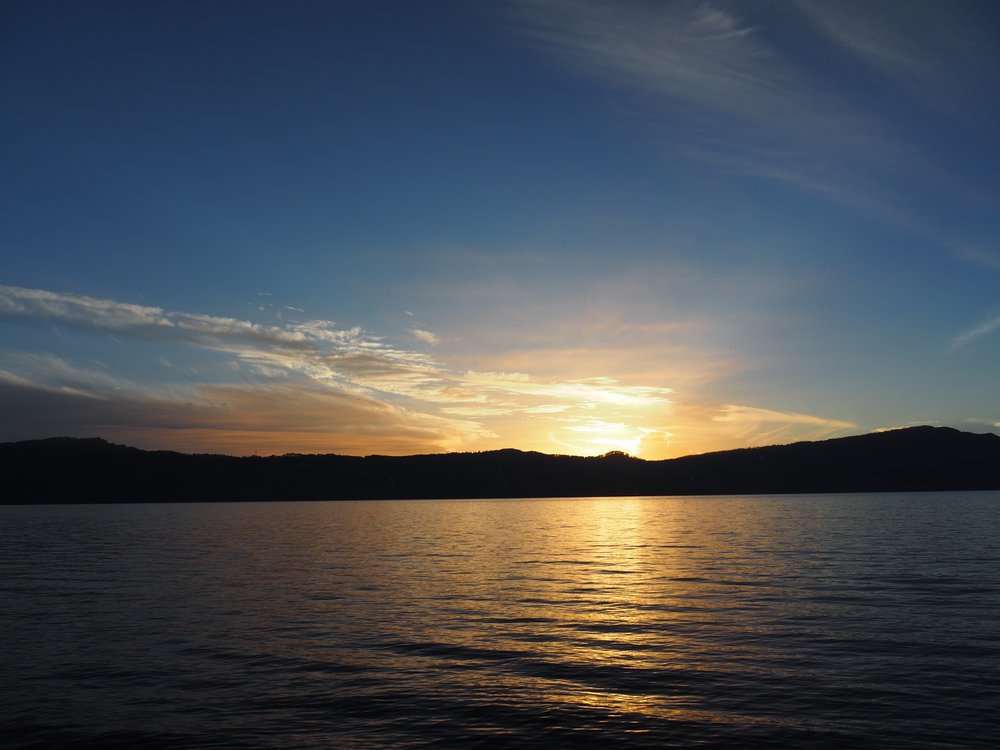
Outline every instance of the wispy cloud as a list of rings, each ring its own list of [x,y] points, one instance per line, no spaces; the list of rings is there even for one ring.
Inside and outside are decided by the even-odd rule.
[[[9,396],[31,392],[25,403],[47,398],[59,408],[35,409],[33,417],[20,410],[6,422],[11,435],[30,424],[51,431],[60,419],[68,430],[123,430],[127,422],[135,430],[200,430],[199,445],[211,431],[226,445],[234,445],[234,432],[254,432],[258,445],[267,433],[279,444],[279,433],[295,444],[302,443],[302,434],[327,435],[332,444],[358,446],[369,436],[374,447],[385,445],[392,434],[410,436],[404,444],[425,451],[448,449],[497,435],[482,420],[520,415],[529,419],[559,414],[561,420],[592,418],[594,409],[643,411],[663,407],[669,389],[626,385],[607,377],[565,381],[540,381],[525,374],[451,370],[424,354],[393,346],[357,328],[343,329],[326,320],[289,321],[280,326],[265,326],[248,321],[42,290],[0,286],[0,318],[13,322],[70,327],[104,333],[124,341],[131,339],[211,350],[228,359],[228,371],[244,382],[172,382],[141,386],[105,368],[82,367],[50,355],[7,352],[0,359],[0,372]],[[177,378],[178,368],[161,368],[161,376]],[[162,364],[164,353],[157,352],[154,359]]]
[[[1000,315],[986,320],[974,327],[961,333],[954,338],[951,345],[951,350],[957,350],[968,346],[977,340],[994,332],[1000,329]]]
[[[614,379],[602,377],[562,382],[537,382],[528,375],[521,373],[483,373],[468,371],[465,376],[466,381],[483,389],[500,393],[536,396],[544,400],[567,400],[584,405],[609,404],[619,406],[647,408],[661,406],[667,403],[667,397],[671,388],[623,385]]]
[[[50,325],[55,324],[158,342],[195,346],[235,356],[242,360],[265,367],[283,368],[320,382],[335,383],[360,389],[406,392],[435,382],[436,365],[424,354],[390,346],[359,328],[338,328],[333,322],[324,320],[290,321],[280,326],[270,326],[234,318],[178,311],[60,292],[0,285],[0,319]]]
[[[839,144],[871,142],[872,124],[853,114],[840,97],[817,86],[769,43],[763,28],[742,18],[722,3],[684,1],[653,3],[627,1],[608,4],[597,0],[542,0],[520,2],[518,17],[526,34],[573,66],[649,95],[687,103],[689,115],[702,120],[710,114],[717,125],[719,115],[744,126],[752,126],[758,135],[770,133],[775,144],[790,133],[798,143],[805,138],[814,143],[829,140]]]
[[[521,3],[520,13],[528,32],[577,64],[638,87],[697,101],[714,109],[732,112],[741,112],[752,118],[757,116],[748,105],[743,92],[760,88],[770,88],[772,76],[766,72],[768,64],[751,28],[741,26],[732,15],[705,4],[671,3],[647,4],[633,3],[567,2],[553,1]]]
[[[998,60],[995,41],[978,21],[979,8],[973,3],[944,3],[922,0],[904,2],[861,0],[841,0],[834,2],[819,0],[799,0],[798,5],[822,32],[880,72],[901,83],[914,94],[927,101],[936,103],[949,102],[956,96],[966,97],[968,82],[982,74],[984,67],[996,69]]]
[[[440,337],[436,334],[430,331],[423,329],[413,329],[411,332],[415,338],[422,342],[432,346],[436,345],[440,343]]]
[[[921,420],[914,420],[904,424],[876,427],[873,432],[881,433],[910,428],[916,426],[923,426],[927,425],[934,426],[940,426],[939,421],[923,419]]]
[[[434,415],[377,399],[301,383],[210,384],[143,386],[103,371],[79,367],[51,355],[30,355],[7,352],[0,360],[0,405],[6,418],[0,426],[0,440],[57,435],[98,435],[149,447],[236,453],[261,452],[315,451],[413,453],[458,449],[470,441],[492,437],[493,433],[478,423],[459,418]]]
[[[965,245],[956,247],[955,254],[961,259],[967,262],[992,270],[1000,270],[1000,248],[992,245],[979,245]]]
[[[722,409],[723,413],[715,418],[715,421],[748,424],[770,423],[801,424],[827,427],[833,429],[848,429],[856,427],[855,424],[841,420],[832,419],[801,413],[773,410],[743,405],[727,404]]]
[[[819,439],[835,436],[858,429],[858,425],[848,421],[801,413],[773,410],[743,405],[728,404],[721,407],[721,413],[712,418],[715,422],[724,424],[733,431],[734,435],[752,445],[760,445]]]
[[[667,144],[668,153],[722,172],[758,178],[817,195],[913,236],[948,248],[955,228],[937,225],[900,185],[919,184],[941,205],[979,205],[994,214],[997,198],[989,183],[945,163],[914,139],[914,129],[898,121],[899,113],[845,75],[858,58],[886,75],[872,86],[881,88],[891,102],[895,89],[906,88],[938,108],[960,98],[964,102],[991,101],[992,77],[1000,71],[1000,53],[994,40],[996,24],[980,23],[981,7],[925,2],[895,2],[802,0],[794,4],[739,4],[722,0],[667,0],[655,3],[630,0],[608,3],[597,0],[520,0],[515,15],[524,34],[556,59],[607,84],[638,93],[638,109]],[[828,54],[820,65],[810,51],[826,44],[844,54]]]
[[[0,351],[0,409],[5,414],[0,440],[60,434],[96,434],[149,447],[232,452],[311,451],[413,453],[516,445],[530,449],[590,454],[616,449],[658,458],[685,451],[672,444],[674,435],[698,436],[687,451],[734,446],[732,441],[761,442],[769,438],[808,437],[852,428],[850,423],[802,414],[707,404],[679,409],[671,387],[601,375],[585,377],[540,377],[529,372],[450,368],[427,355],[391,345],[381,338],[355,328],[344,329],[324,320],[289,321],[280,326],[263,326],[253,322],[67,294],[0,286],[0,316],[11,322],[72,327],[106,333],[125,344],[133,339],[168,347],[192,347],[216,353],[222,364],[211,378],[198,377],[182,366],[164,367],[162,350],[149,355],[162,382],[127,378],[128,349],[117,365],[83,365],[49,354]],[[603,363],[591,357],[590,372],[600,372]],[[653,326],[656,332],[675,330]]]
[[[258,324],[232,318],[180,312],[170,312],[158,307],[126,303],[74,294],[0,285],[0,318],[42,321],[142,337],[172,338],[212,348],[220,348],[225,341],[234,342],[241,341],[267,344],[291,348],[301,348],[309,345],[303,332]]]

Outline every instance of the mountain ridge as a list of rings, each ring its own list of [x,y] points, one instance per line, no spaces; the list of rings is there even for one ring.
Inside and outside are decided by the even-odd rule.
[[[617,451],[595,457],[556,455],[514,449],[406,456],[315,454],[288,454],[267,457],[148,451],[95,438],[58,437],[0,444],[0,462],[8,479],[2,504],[36,503],[451,498],[634,495],[761,494],[883,491],[962,490],[1000,489],[1000,435],[969,433],[945,427],[919,426],[833,439],[734,449],[649,462]]]

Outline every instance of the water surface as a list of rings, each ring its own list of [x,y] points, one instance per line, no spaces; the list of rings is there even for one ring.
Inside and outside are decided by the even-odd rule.
[[[1000,493],[218,504],[95,505],[0,508],[0,624],[1,744],[12,747],[95,744],[137,747],[671,747],[997,747],[1000,734]]]

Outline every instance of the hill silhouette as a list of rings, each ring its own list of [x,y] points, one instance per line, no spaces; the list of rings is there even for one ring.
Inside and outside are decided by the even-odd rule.
[[[517,497],[635,495],[803,493],[1000,489],[1000,436],[924,426],[821,441],[725,451],[650,462],[615,452],[599,457],[562,456],[514,450],[393,457],[289,454],[269,457],[241,457],[142,450],[93,438],[56,438],[0,444],[0,463],[6,477],[3,504],[40,503]]]

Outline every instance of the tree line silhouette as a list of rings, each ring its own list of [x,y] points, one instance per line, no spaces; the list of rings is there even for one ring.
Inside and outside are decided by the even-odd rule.
[[[56,438],[0,444],[0,461],[6,478],[2,503],[333,500],[352,499],[524,497],[638,495],[757,494],[1000,489],[1000,435],[974,434],[942,427],[915,427],[853,437],[719,452],[648,462],[616,451],[599,457],[553,455],[509,449],[474,453],[455,453],[397,457],[287,454],[267,457],[241,457],[142,450],[93,438]]]

